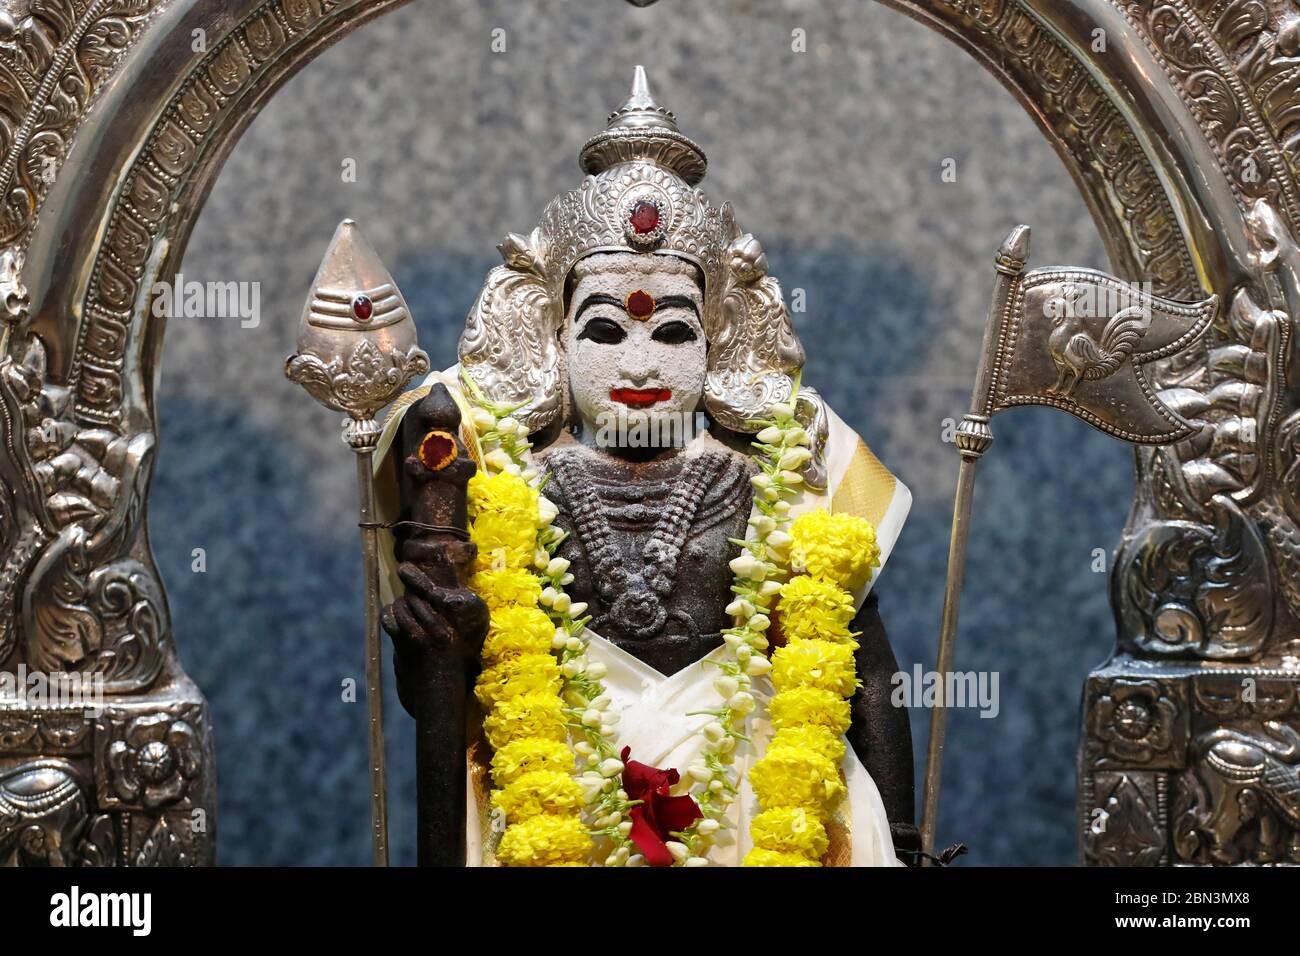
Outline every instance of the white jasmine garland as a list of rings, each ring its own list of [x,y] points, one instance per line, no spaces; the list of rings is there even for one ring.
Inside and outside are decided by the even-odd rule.
[[[733,541],[745,550],[729,564],[735,577],[731,589],[736,598],[726,607],[734,625],[722,633],[732,657],[718,665],[723,673],[713,684],[721,700],[719,708],[709,712],[715,719],[704,726],[702,760],[690,768],[687,775],[696,783],[693,793],[704,817],[681,834],[684,850],[680,865],[706,866],[710,849],[727,825],[726,812],[738,793],[738,779],[732,768],[739,740],[747,740],[747,717],[757,706],[750,689],[752,679],[765,676],[771,670],[766,633],[771,621],[768,611],[789,575],[790,501],[804,481],[796,470],[811,459],[808,434],[796,421],[790,404],[776,404],[769,408],[770,421],[759,423],[752,457],[761,471],[750,480],[755,492],[752,513],[748,523],[752,535],[744,541]]]

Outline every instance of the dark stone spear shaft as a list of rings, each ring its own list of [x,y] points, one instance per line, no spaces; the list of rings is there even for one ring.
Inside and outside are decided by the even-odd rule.
[[[467,483],[477,470],[459,437],[461,413],[445,387],[438,385],[410,411],[403,422],[401,438],[403,500],[411,503],[398,532],[399,573],[408,592],[385,612],[385,627],[394,638],[396,667],[401,701],[416,722],[418,859],[421,866],[463,866],[465,862],[466,816],[466,694],[489,619],[485,605],[467,586],[468,573],[477,548],[462,535],[467,526]]]

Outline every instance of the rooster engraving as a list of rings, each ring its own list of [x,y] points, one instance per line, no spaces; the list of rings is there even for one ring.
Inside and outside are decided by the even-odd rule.
[[[1085,329],[1084,318],[1074,306],[1084,292],[1076,286],[1067,285],[1055,303],[1053,327],[1048,339],[1049,354],[1058,371],[1058,379],[1049,392],[1068,399],[1081,381],[1103,379],[1115,373],[1131,355],[1150,327],[1152,320],[1151,310],[1140,307],[1126,308],[1115,314],[1103,328],[1099,342]]]

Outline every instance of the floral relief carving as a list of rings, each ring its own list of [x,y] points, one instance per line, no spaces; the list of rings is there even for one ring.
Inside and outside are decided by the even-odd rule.
[[[118,799],[124,803],[153,809],[176,804],[188,796],[191,785],[202,770],[202,747],[198,732],[188,721],[166,711],[136,717],[125,726],[107,748],[106,759],[113,791]]]
[[[1149,764],[1158,757],[1169,755],[1175,741],[1175,726],[1179,718],[1179,709],[1171,699],[1162,692],[1161,686],[1156,680],[1115,679],[1093,704],[1091,735],[1103,746],[1103,761],[1124,764]]]

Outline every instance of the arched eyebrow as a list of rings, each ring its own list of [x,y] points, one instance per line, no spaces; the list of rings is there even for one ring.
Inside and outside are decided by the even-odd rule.
[[[655,312],[670,308],[686,308],[691,310],[699,321],[700,315],[698,306],[694,300],[689,297],[681,295],[668,295],[655,300]],[[593,293],[582,302],[575,314],[575,324],[579,321],[583,313],[590,307],[597,305],[611,305],[621,310],[625,310],[625,303],[610,295],[603,293]]]
[[[579,321],[583,313],[590,307],[597,305],[611,305],[622,311],[624,308],[624,303],[610,295],[602,293],[593,293],[586,298],[581,304],[575,315],[575,323]]]
[[[690,309],[699,321],[700,315],[698,306],[694,300],[689,297],[681,295],[669,295],[657,299],[655,303],[655,311],[658,312],[665,309],[677,307]]]

